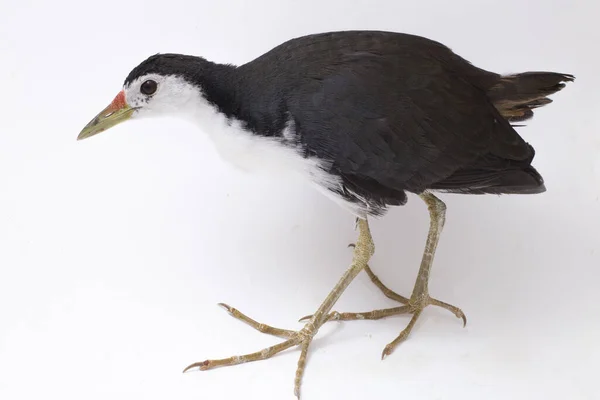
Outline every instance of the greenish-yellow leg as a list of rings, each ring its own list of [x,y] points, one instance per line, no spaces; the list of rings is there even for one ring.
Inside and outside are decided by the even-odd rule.
[[[315,313],[308,320],[303,328],[299,331],[284,330],[259,323],[243,314],[236,309],[225,304],[221,304],[233,317],[246,323],[258,331],[287,339],[274,346],[266,348],[257,352],[223,359],[207,360],[189,365],[183,372],[196,367],[202,370],[206,370],[224,366],[230,366],[248,362],[267,359],[280,352],[295,346],[300,346],[301,351],[295,377],[294,393],[299,398],[302,377],[306,366],[306,359],[310,343],[320,327],[328,320],[330,310],[351,282],[367,264],[374,251],[374,247],[367,220],[362,218],[358,221],[359,235],[354,251],[354,255],[352,264],[329,294]]]
[[[466,325],[466,318],[464,314],[459,308],[430,297],[428,291],[428,283],[435,252],[445,221],[445,204],[431,193],[426,192],[420,195],[428,206],[430,217],[430,227],[420,268],[412,294],[410,298],[403,297],[386,287],[367,265],[364,269],[374,284],[390,299],[400,302],[402,306],[365,312],[332,312],[327,316],[328,321],[374,320],[401,314],[412,314],[412,318],[407,326],[396,339],[387,345],[382,354],[382,358],[391,354],[396,347],[408,337],[424,308],[431,304],[448,310],[463,320],[463,324]],[[311,316],[300,319],[303,321]]]

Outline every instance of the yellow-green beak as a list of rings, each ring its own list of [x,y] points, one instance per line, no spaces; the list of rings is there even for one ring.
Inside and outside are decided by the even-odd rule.
[[[124,93],[122,90],[110,104],[90,121],[83,129],[78,136],[76,140],[81,140],[93,136],[110,128],[130,118],[134,111],[126,102]]]

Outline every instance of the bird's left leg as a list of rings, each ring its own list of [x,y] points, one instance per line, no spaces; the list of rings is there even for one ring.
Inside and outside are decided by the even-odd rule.
[[[466,325],[466,319],[463,312],[459,309],[455,307],[431,298],[429,295],[428,284],[435,253],[445,222],[446,204],[431,193],[426,191],[419,195],[423,200],[427,204],[430,216],[430,226],[424,251],[420,267],[414,287],[409,301],[410,311],[413,315],[408,325],[399,335],[399,336],[386,346],[383,351],[382,357],[390,355],[397,346],[407,338],[423,310],[427,305],[436,305],[453,310],[457,317],[461,317]]]
[[[248,317],[237,310],[226,305],[222,305],[232,316],[248,324],[261,332],[285,338],[286,340],[276,345],[254,353],[215,360],[207,360],[190,365],[183,372],[195,367],[201,370],[206,370],[218,367],[235,365],[247,362],[267,359],[282,351],[295,346],[300,346],[301,351],[296,372],[294,393],[299,397],[301,380],[305,369],[307,355],[309,346],[318,330],[327,320],[328,314],[335,303],[351,282],[367,264],[374,251],[374,247],[367,220],[362,218],[358,221],[359,235],[355,249],[352,265],[347,270],[334,288],[329,294],[315,313],[300,331],[293,331],[276,328],[260,323]]]

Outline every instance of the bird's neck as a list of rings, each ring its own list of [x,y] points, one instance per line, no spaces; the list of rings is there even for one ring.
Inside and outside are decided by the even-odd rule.
[[[206,60],[202,60],[203,66],[201,74],[197,77],[193,76],[188,78],[201,89],[205,100],[220,113],[224,114],[228,118],[236,118],[240,107],[240,91],[241,87],[239,74],[237,72],[237,67],[231,65],[214,63]]]
[[[289,118],[284,105],[284,100],[282,96],[273,96],[278,93],[272,90],[269,80],[259,74],[248,73],[247,68],[224,64],[219,64],[204,60],[202,75],[197,78],[196,84],[201,88],[204,98],[213,109],[223,116],[231,123],[236,123],[256,135],[260,136],[273,137],[281,135]]]
[[[209,137],[222,157],[245,171],[258,171],[277,172],[281,170],[303,172],[314,166],[315,162],[298,155],[297,149],[292,146],[284,146],[278,138],[284,138],[287,126],[284,121],[288,120],[286,111],[271,111],[269,106],[273,103],[265,93],[266,91],[233,66],[211,64],[195,82],[187,76],[186,79],[196,87],[184,96],[189,100],[178,110],[178,114],[189,120]],[[277,129],[273,121],[280,121],[274,115],[283,114],[281,128]]]

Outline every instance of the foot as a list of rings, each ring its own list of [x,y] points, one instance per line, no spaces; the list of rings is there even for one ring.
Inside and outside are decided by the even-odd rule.
[[[406,307],[406,311],[403,312],[412,314],[412,317],[405,329],[401,331],[401,333],[393,341],[386,345],[382,353],[382,359],[390,355],[398,345],[407,339],[423,310],[430,305],[434,305],[445,309],[452,312],[457,318],[461,318],[463,321],[463,327],[466,326],[466,317],[462,310],[456,307],[430,297],[430,296],[426,294],[423,296],[415,300],[411,299],[407,302],[409,303],[402,307]],[[382,312],[387,310],[378,310]]]
[[[308,321],[300,331],[294,331],[276,328],[268,325],[257,322],[234,308],[226,304],[220,303],[219,305],[225,309],[231,316],[247,324],[260,332],[286,339],[286,340],[276,345],[261,350],[257,352],[221,359],[207,360],[200,362],[193,363],[184,369],[184,373],[193,368],[198,368],[202,371],[220,367],[236,365],[248,362],[268,359],[277,354],[285,350],[295,346],[300,346],[301,352],[296,372],[294,390],[294,394],[298,399],[300,396],[300,387],[303,374],[305,369],[308,349],[317,330],[312,320]]]
[[[413,314],[413,316],[405,329],[401,332],[397,338],[386,346],[382,353],[382,359],[391,354],[399,344],[406,340],[425,307],[429,305],[434,305],[445,309],[451,312],[457,317],[463,319],[463,326],[466,326],[466,316],[459,308],[430,297],[426,294],[414,300],[407,298],[396,293],[384,285],[381,281],[372,271],[368,265],[364,269],[373,283],[382,291],[385,296],[402,304],[402,306],[365,312],[352,313],[332,311],[327,317],[327,321],[377,320],[391,316],[405,314]],[[308,320],[313,316],[308,315],[299,320],[302,322]]]
[[[184,372],[196,367],[202,370],[206,370],[222,366],[229,366],[252,361],[265,360],[282,351],[295,346],[300,346],[301,351],[295,377],[294,393],[299,399],[301,381],[305,369],[308,350],[314,336],[325,321],[331,309],[346,288],[367,264],[374,251],[374,246],[367,220],[361,218],[356,222],[359,229],[359,235],[353,258],[352,264],[345,272],[335,286],[330,292],[314,314],[300,331],[293,331],[276,328],[260,323],[248,317],[237,310],[225,304],[221,304],[233,317],[242,321],[261,332],[287,339],[274,346],[266,348],[258,352],[216,360],[207,360],[192,364],[186,368]]]

